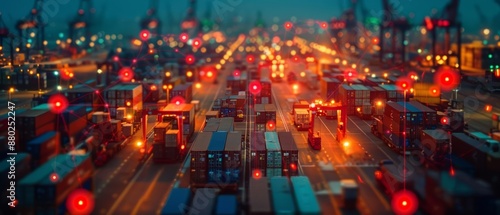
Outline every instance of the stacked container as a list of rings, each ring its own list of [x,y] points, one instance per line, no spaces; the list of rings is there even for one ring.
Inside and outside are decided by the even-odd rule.
[[[180,156],[179,152],[182,150],[179,138],[180,138],[179,131],[180,130],[169,129],[165,134],[165,156],[167,159],[174,160],[174,159],[179,157]]]
[[[28,110],[16,116],[16,126],[23,129],[18,129],[16,132],[16,150],[20,151],[24,151],[27,143],[31,140],[47,132],[55,130],[55,124],[56,118],[55,114],[48,110]]]
[[[375,106],[376,105],[380,102],[380,104],[385,104],[387,100],[387,93],[384,89],[379,86],[375,86],[367,88],[370,90],[370,103]]]
[[[321,81],[321,98],[325,100],[323,101],[329,102],[332,100],[338,101],[339,99],[339,91],[340,91],[339,87],[341,83],[340,81],[334,78],[323,77]]]
[[[383,79],[378,77],[367,77],[364,81],[364,85],[367,86],[373,87],[378,86],[382,84],[385,84],[386,82],[387,81]]]
[[[34,169],[43,164],[50,159],[55,156],[59,154],[61,144],[60,139],[59,133],[54,131],[49,132],[45,133],[32,140],[27,143],[27,152],[31,154],[32,159],[31,160],[31,168]]]
[[[266,168],[266,177],[282,176],[282,156],[281,149],[278,136],[276,132],[265,132],[266,150],[266,155],[267,153],[266,160],[267,161]]]
[[[83,85],[78,86],[80,87],[76,86],[72,89],[69,89],[65,90],[65,95],[67,99],[69,102],[70,106],[74,105],[78,105],[83,106],[87,108],[91,108],[94,110],[103,110],[103,104],[102,106],[103,101],[98,93],[96,93],[96,89]]]
[[[188,83],[180,85],[174,87],[173,90],[171,90],[169,97],[169,101],[170,101],[177,96],[179,96],[183,98],[185,103],[190,103],[192,100],[192,93],[193,95],[192,85],[191,83]]]
[[[249,182],[249,201],[248,199],[250,210],[249,208],[249,213],[253,215],[260,214],[272,214],[271,198],[268,185],[268,178],[264,177],[259,179],[256,179],[252,177]]]
[[[281,145],[282,157],[282,175],[288,177],[293,176],[297,176],[298,174],[298,149],[294,139],[291,132],[278,132],[278,136],[280,145]]]
[[[208,174],[208,183],[221,183],[223,180],[224,171],[223,170],[223,156],[228,132],[213,132],[207,151],[207,155],[208,159],[207,158],[208,168],[207,166]]]
[[[272,202],[273,206],[274,214],[296,214],[296,205],[294,201],[293,192],[290,183],[289,179],[285,177],[274,177],[270,179],[270,186]]]
[[[183,123],[182,128],[183,140],[187,140],[193,135],[195,126],[194,106],[191,104],[179,104],[181,105],[173,104],[169,104],[161,111],[163,111],[165,115],[177,116],[182,115],[182,119]],[[179,129],[179,128],[175,119],[173,125],[172,129]]]
[[[403,91],[399,86],[393,85],[385,84],[379,86],[386,91],[386,100],[388,101],[399,102],[404,100],[404,96]]]
[[[105,91],[106,100],[108,104],[110,116],[113,118],[118,118],[117,108],[126,108],[126,113],[120,114],[120,118],[126,118],[128,114],[132,114],[133,110],[141,110],[143,107],[143,88],[141,84],[136,84],[129,83],[123,84],[116,85],[112,87]]]
[[[261,131],[266,131],[268,130],[267,126],[266,126],[268,122],[272,122],[276,125],[276,108],[274,104],[256,104],[254,107],[256,116],[255,121],[256,126],[256,130]]]
[[[339,91],[340,100],[344,106],[346,106],[347,115],[353,115],[356,113],[355,100],[355,89],[354,89],[350,86],[346,84],[342,84],[340,87],[340,93]]]
[[[430,104],[439,105],[441,102],[441,98],[440,93],[435,93],[431,92],[433,88],[433,84],[425,83],[415,83],[413,86],[414,91],[413,94],[413,99],[417,101],[421,102],[425,104]]]
[[[208,155],[207,157],[208,150],[212,137],[213,132],[200,132],[196,138],[192,146],[190,151],[191,155],[190,170],[190,181],[192,186],[203,186],[207,183],[208,167],[208,161],[207,163]]]
[[[224,163],[223,167],[224,171],[224,182],[228,184],[237,184],[240,178],[240,173],[242,158],[242,150],[241,143],[242,133],[237,131],[229,132],[227,135],[226,143],[224,151]]]
[[[416,108],[417,108],[422,112],[423,116],[423,124],[425,127],[426,128],[433,129],[431,128],[436,128],[437,124],[440,122],[437,118],[437,111],[429,108],[421,103],[416,101],[411,101],[407,103]]]
[[[255,132],[252,139],[251,148],[251,168],[253,171],[257,171],[261,173],[261,175],[265,176],[267,164],[266,159],[267,156],[266,151],[266,142],[264,132]]]
[[[167,158],[166,151],[166,143],[165,139],[167,131],[171,129],[172,125],[169,123],[159,123],[153,128],[154,132],[153,143],[152,145],[153,149],[153,160],[159,161],[165,158]]]
[[[393,147],[400,149],[404,148],[404,143],[408,148],[409,144],[409,139],[404,137],[404,133],[406,133],[410,127],[410,123],[406,122],[406,126],[407,130],[404,130],[405,126],[404,118],[409,119],[409,117],[405,116],[406,112],[405,108],[397,103],[393,102],[388,102],[386,105],[383,118],[383,126],[384,136],[389,142]]]
[[[237,95],[239,91],[246,91],[247,87],[247,73],[245,72],[243,72],[239,75],[241,76],[232,76],[232,75],[227,77],[227,88],[230,88],[231,90],[231,95]]]
[[[203,132],[216,132],[218,130],[221,120],[221,118],[210,118],[206,123],[204,129],[203,127]]]

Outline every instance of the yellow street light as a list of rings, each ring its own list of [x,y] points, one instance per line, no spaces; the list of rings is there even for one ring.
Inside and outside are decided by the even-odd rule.
[[[143,143],[140,141],[139,141],[135,144],[139,147],[142,147]]]

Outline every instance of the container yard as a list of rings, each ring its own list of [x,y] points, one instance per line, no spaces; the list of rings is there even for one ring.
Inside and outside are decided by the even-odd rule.
[[[282,154],[280,144],[278,136],[276,132],[265,132],[266,151],[267,155],[266,160],[266,172],[265,176],[268,177],[282,176],[282,159],[283,161]]]
[[[279,142],[281,146],[282,158],[282,176],[295,176],[299,175],[298,166],[299,166],[298,161],[299,161],[298,150],[296,143],[291,132],[277,132],[278,136]]]
[[[273,177],[269,179],[269,180],[273,210],[274,214],[293,214],[297,213],[296,204],[294,201],[293,191],[290,182],[289,178],[285,177]]]
[[[271,131],[275,129],[274,127],[270,128],[267,123],[276,124],[276,108],[274,104],[257,104],[254,106],[255,114],[255,120],[256,130],[259,131]]]

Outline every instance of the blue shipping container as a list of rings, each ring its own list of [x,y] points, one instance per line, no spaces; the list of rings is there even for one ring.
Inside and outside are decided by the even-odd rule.
[[[215,214],[218,215],[236,215],[238,212],[238,206],[237,197],[234,195],[219,195],[217,199],[217,202]]]
[[[274,177],[270,179],[270,184],[271,194],[273,206],[274,214],[296,214],[296,205],[295,207],[292,191],[287,177]]]
[[[384,133],[384,137],[388,139],[393,145],[394,147],[399,148],[403,148],[403,144],[406,144],[406,147],[409,147],[409,142],[408,138],[404,138],[393,132],[392,131],[391,133],[389,128],[384,125],[383,128],[385,132]],[[388,130],[389,132],[387,132]]]
[[[221,182],[223,175],[223,154],[225,146],[227,136],[228,132],[213,132],[208,149],[208,182]]]
[[[36,159],[40,157],[40,146],[41,148],[43,144],[52,139],[56,137],[57,133],[58,132],[52,131],[45,133],[40,136],[39,136],[34,139],[33,139],[27,143],[27,151],[32,155],[34,159]]]
[[[167,201],[162,209],[161,214],[162,215],[182,215],[187,213],[190,206],[191,192],[192,191],[188,188],[173,188],[170,193],[168,198]]]

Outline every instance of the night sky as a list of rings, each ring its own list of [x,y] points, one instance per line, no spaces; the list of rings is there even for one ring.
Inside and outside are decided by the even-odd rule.
[[[341,14],[341,7],[348,8],[349,0],[230,0],[198,0],[197,13],[199,17],[205,13],[209,6],[213,17],[218,15],[225,21],[230,21],[235,14],[241,16],[245,19],[250,19],[250,23],[254,23],[257,11],[261,11],[268,24],[272,23],[274,17],[279,17],[280,23],[294,16],[299,20],[308,19],[328,20],[333,17]],[[150,3],[146,0],[94,0],[93,4],[96,9],[96,17],[100,18],[94,29],[111,33],[135,34],[139,29],[139,20],[145,15]],[[466,32],[472,33],[479,32],[481,27],[484,27],[477,13],[474,5],[478,3],[486,18],[491,22],[495,16],[500,17],[500,5],[496,4],[494,0],[461,0],[460,5],[460,13]],[[44,0],[49,3],[56,3],[49,7],[55,12],[49,14],[49,35],[56,31],[66,31],[68,21],[75,17],[80,0]],[[394,3],[397,13],[406,16],[411,12],[415,14],[414,22],[420,23],[423,17],[430,14],[433,8],[441,10],[449,0],[390,0]],[[33,5],[34,0],[18,0],[14,1],[2,0],[0,7],[5,22],[12,31],[16,20],[26,17]],[[179,19],[184,18],[189,1],[177,0],[159,0],[159,16],[163,22],[163,28],[168,32],[167,23],[167,8],[170,3],[173,20],[175,24],[179,23]],[[357,0],[366,2],[366,6],[372,15],[381,14],[382,0]],[[222,14],[217,13],[214,2],[225,4],[234,11]],[[240,3],[232,6],[227,2]]]

